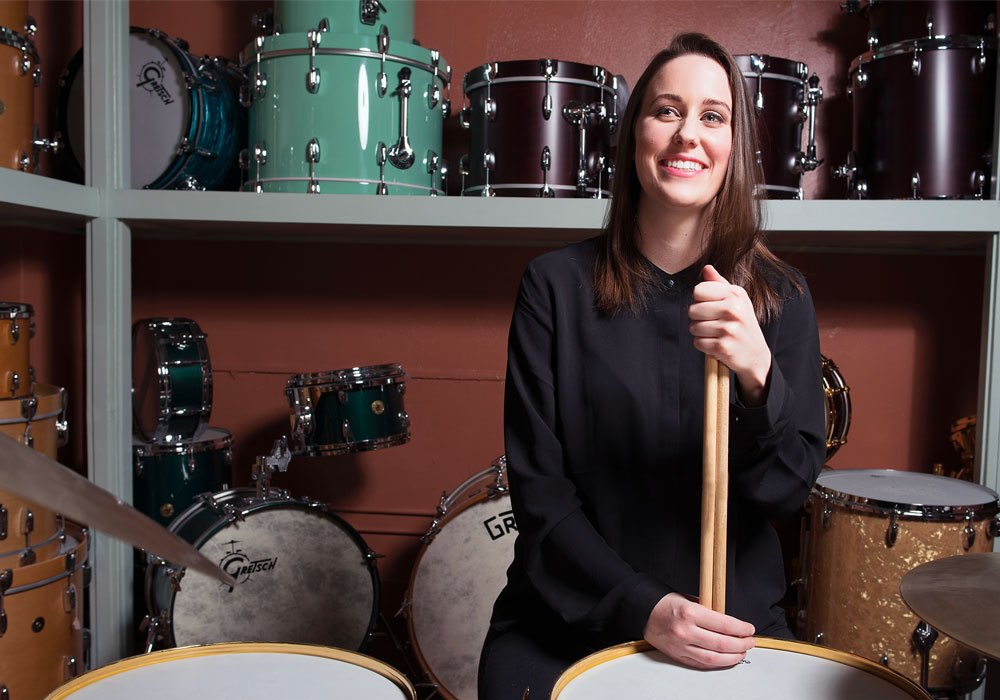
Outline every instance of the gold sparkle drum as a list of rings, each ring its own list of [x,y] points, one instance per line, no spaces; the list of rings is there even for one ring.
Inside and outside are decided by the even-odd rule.
[[[738,697],[742,700],[770,700],[807,697],[811,700],[836,700],[855,699],[876,700],[931,699],[920,687],[897,673],[856,656],[800,642],[757,637],[755,647],[747,653],[746,660],[730,668],[709,672],[690,669],[676,664],[644,642],[635,642],[609,648],[586,657],[569,668],[557,681],[551,695],[552,700],[605,700],[609,698],[627,698],[631,700],[687,700],[691,698],[725,698]]]
[[[82,607],[85,596],[85,568],[87,560],[87,530],[67,522],[68,535],[63,539],[61,550],[56,556],[29,566],[0,571],[0,648],[0,698],[39,698],[71,679],[83,669],[85,644]]]
[[[998,514],[997,492],[965,481],[934,475],[890,470],[832,470],[821,473],[805,506],[810,514],[807,559],[802,568],[807,572],[804,628],[806,639],[873,660],[919,682],[922,660],[918,620],[903,603],[898,592],[901,576],[920,564],[944,557],[992,550],[994,522]],[[942,635],[930,644],[927,686],[933,693],[966,693],[980,684],[984,664],[980,654]]]
[[[225,643],[160,651],[126,659],[92,671],[77,678],[47,696],[46,700],[130,700],[141,697],[145,700],[173,700],[186,697],[191,698],[269,697],[302,700],[330,700],[334,698],[363,698],[367,700],[417,700],[413,685],[398,670],[369,656],[334,648],[300,644],[257,643]]]
[[[0,398],[9,398],[25,396],[31,393],[32,373],[30,362],[30,343],[35,333],[32,305],[10,302],[0,302]]]
[[[424,543],[415,563],[404,607],[411,640],[419,663],[440,696],[447,700],[477,700],[479,654],[487,632],[494,602],[506,580],[505,573],[513,558],[513,546],[517,533],[505,477],[506,460],[501,456],[488,468],[470,478],[449,495],[443,495],[437,510],[437,517],[423,538]]]

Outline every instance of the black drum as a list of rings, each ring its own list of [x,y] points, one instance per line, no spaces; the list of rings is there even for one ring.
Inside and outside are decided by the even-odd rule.
[[[923,38],[938,38],[963,35],[978,36],[996,36],[997,3],[980,0],[908,0],[904,2],[897,0],[866,0],[862,2],[846,3],[845,8],[856,12],[869,22],[869,49],[873,49],[902,41]]]
[[[818,87],[819,77],[808,78],[808,66],[801,62],[760,54],[734,55],[736,62],[742,73],[755,108],[760,159],[764,173],[764,189],[769,199],[802,199],[801,176],[804,171],[814,170],[820,162],[816,159],[815,136],[815,105],[822,100],[822,89]],[[805,122],[809,121],[809,137],[807,151],[802,152],[802,133]]]
[[[995,39],[969,36],[957,36],[931,39],[918,39],[885,46],[857,57],[851,64],[848,94],[853,102],[853,144],[847,165],[838,168],[836,174],[847,178],[849,197],[882,199],[981,198],[989,193],[993,137],[997,55]]]
[[[620,98],[617,89],[619,79],[600,67],[550,59],[491,62],[467,73],[463,79],[463,92],[470,105],[462,110],[462,125],[470,131],[469,153],[461,162],[462,195],[505,196],[579,197],[598,198],[609,196],[613,167],[610,144],[626,102]]]

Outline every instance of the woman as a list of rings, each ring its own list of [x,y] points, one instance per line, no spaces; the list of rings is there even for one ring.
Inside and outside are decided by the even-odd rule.
[[[520,530],[506,586],[498,598],[480,662],[480,697],[484,700],[546,698],[560,672],[583,655],[612,644],[644,638],[678,663],[705,669],[731,666],[743,658],[755,634],[790,637],[779,603],[785,587],[780,548],[769,519],[788,516],[805,501],[825,456],[824,406],[816,318],[804,279],[766,250],[754,188],[762,179],[756,156],[754,117],[742,76],[728,51],[702,34],[684,34],[654,58],[636,85],[623,117],[611,210],[603,235],[536,258],[524,272],[511,325],[505,398],[505,441],[513,509]],[[697,605],[700,525],[704,355],[714,356],[732,370],[727,616]]]

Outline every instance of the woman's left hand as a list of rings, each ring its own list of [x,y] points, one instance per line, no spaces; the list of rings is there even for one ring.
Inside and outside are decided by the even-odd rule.
[[[729,283],[712,265],[706,265],[703,270],[703,281],[694,287],[694,300],[689,308],[690,328],[695,348],[719,360],[734,372],[739,383],[740,397],[748,405],[761,405],[766,397],[766,388],[772,357],[754,312],[752,303],[744,288]]]

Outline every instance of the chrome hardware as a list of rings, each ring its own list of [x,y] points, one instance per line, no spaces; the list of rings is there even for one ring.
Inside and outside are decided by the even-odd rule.
[[[806,153],[800,152],[796,158],[796,168],[799,172],[815,170],[825,160],[817,158],[815,141],[816,125],[816,105],[823,100],[823,90],[819,85],[820,79],[815,72],[808,80],[808,86],[804,94],[805,104],[804,116],[809,122],[808,143]]]
[[[824,634],[823,632],[820,632],[816,634],[815,633],[813,643],[818,644],[823,644]]]
[[[31,168],[31,159],[29,155],[25,152],[21,152],[17,162],[18,162],[18,169],[24,172],[29,172]]]
[[[887,653],[883,653],[879,661],[883,666],[888,668],[889,666],[889,658]]]
[[[465,180],[468,175],[469,177],[469,168],[468,163],[469,159],[468,154],[463,154],[460,158],[459,162],[460,180],[460,195],[464,197],[465,189]]]
[[[320,188],[319,182],[315,179],[315,164],[319,162],[321,157],[320,146],[318,139],[314,137],[308,142],[306,150],[306,159],[309,164],[309,181],[307,193],[320,193]]]
[[[9,692],[5,684],[0,683],[0,700],[10,700]]]
[[[980,170],[974,170],[971,179],[972,188],[977,192],[977,198],[982,199],[985,195],[987,179],[986,173]]]
[[[387,10],[379,0],[359,0],[359,17],[362,24],[370,25],[374,25],[379,18],[381,12]]]
[[[27,15],[25,18],[24,30],[28,38],[34,39],[37,31],[37,24],[35,20],[32,15]]]
[[[577,127],[579,142],[579,154],[577,166],[577,196],[584,196],[587,184],[593,180],[593,176],[588,173],[586,154],[586,129],[589,116],[596,116],[599,120],[606,117],[606,111],[603,103],[586,104],[573,101],[569,101],[563,107],[562,114],[565,119]]]
[[[920,47],[914,47],[912,60],[911,61],[911,73],[916,77],[920,75],[922,66],[921,55],[921,51]]]
[[[868,80],[868,75],[860,66],[855,76],[855,83],[858,88],[866,88]]]
[[[428,85],[427,93],[428,95],[428,105],[430,109],[434,109],[440,102],[440,89],[434,82]]]
[[[460,111],[459,116],[459,123],[461,127],[466,130],[470,128],[470,122],[471,108],[467,107],[463,107]]]
[[[899,527],[897,521],[898,515],[898,511],[893,511],[890,517],[890,522],[886,532],[885,540],[886,539],[887,546],[891,547],[895,545],[898,538]]]
[[[251,17],[251,28],[259,35],[269,35],[274,33],[274,12],[273,7],[258,13],[253,13]]]
[[[20,529],[22,535],[28,535],[34,531],[34,517],[33,512],[30,508],[26,508],[23,512],[24,514]]]
[[[550,118],[553,107],[553,99],[550,93],[550,82],[552,77],[558,73],[558,61],[550,59],[541,59],[541,70],[545,80],[545,93],[543,99],[542,106],[543,116],[546,121]]]
[[[484,111],[487,117],[491,121],[495,121],[496,117],[497,109],[497,105],[496,100],[490,97],[485,100],[484,105]]]
[[[242,171],[247,171],[249,168],[249,158],[248,149],[245,148],[240,151],[238,158],[239,166]]]
[[[971,549],[975,542],[976,538],[976,533],[973,521],[973,515],[971,512],[966,515],[966,523],[963,529],[963,532],[965,536],[963,544],[965,549],[967,550]]]
[[[12,322],[9,331],[12,346],[15,345],[19,342],[20,336],[20,322],[14,317],[16,313],[12,312],[11,317]]]
[[[64,656],[64,681],[68,681],[74,678],[78,672],[78,667],[76,658],[71,656]]]
[[[484,151],[483,160],[484,167],[488,170],[495,170],[496,159],[493,150],[488,149]]]
[[[388,77],[385,68],[387,53],[389,49],[390,42],[388,29],[384,24],[381,30],[377,37],[377,45],[378,51],[381,55],[381,67],[378,76],[378,82],[377,91],[380,98],[384,97],[387,91],[388,85]]]
[[[543,176],[543,185],[539,191],[539,196],[544,197],[554,197],[554,191],[549,186],[547,180],[548,175],[551,165],[551,153],[548,146],[544,146],[541,152],[540,163]]]
[[[867,41],[869,47],[869,51],[874,51],[879,44],[880,37],[877,29],[871,29],[868,34]]]
[[[911,176],[910,186],[911,188],[911,194],[913,199],[919,199],[919,191],[921,183],[921,180],[919,172],[914,172]]]
[[[37,556],[35,550],[31,549],[23,552],[19,555],[19,565],[23,567],[36,563]]]
[[[202,147],[198,147],[192,144],[187,137],[184,137],[176,149],[176,154],[183,156],[196,155],[209,159],[217,157],[218,154]]]
[[[603,195],[603,175],[609,162],[604,155],[600,155],[598,158],[597,181],[594,195],[592,196],[596,199],[602,199]]]
[[[30,424],[37,412],[37,397],[33,396],[21,400],[21,413],[23,418]]]
[[[823,509],[821,515],[821,524],[824,529],[828,529],[831,525],[831,521],[832,511],[826,498],[824,494],[823,505]]]
[[[286,436],[283,436],[279,439],[275,440],[271,452],[265,456],[259,456],[255,459],[251,476],[252,481],[256,482],[258,498],[262,499],[266,498],[270,491],[269,485],[271,476],[275,471],[286,472],[292,456],[288,448]]]
[[[609,129],[612,134],[617,131],[619,121],[618,112],[618,76],[613,74],[611,87],[613,92],[612,101],[612,109],[609,118]],[[603,101],[603,90],[602,92],[602,103]]]
[[[446,196],[448,192],[447,181],[449,169],[448,164],[446,159],[442,158],[440,167],[441,179],[441,190]]]
[[[391,163],[399,169],[408,169],[414,164],[415,154],[408,140],[408,104],[412,89],[410,77],[412,71],[404,66],[399,72],[399,86],[393,94],[400,96],[400,136],[396,144],[389,149],[388,156]]]
[[[77,602],[77,591],[75,586],[71,583],[63,590],[63,602],[64,612],[71,613],[76,610]]]
[[[927,38],[934,38],[934,23],[932,14],[928,13],[925,19],[925,24],[927,32]]]
[[[254,162],[256,167],[255,172],[256,192],[262,192],[262,188],[260,182],[260,168],[267,163],[267,157],[266,142],[258,142],[254,144]]]
[[[341,430],[342,436],[345,441],[349,442],[353,439],[349,420],[345,418],[341,426]]]
[[[12,569],[7,569],[0,572],[0,638],[6,633],[7,627],[7,616],[4,607],[4,599],[6,592],[10,587],[12,582]]]
[[[262,98],[266,95],[267,81],[267,75],[261,71],[262,51],[264,40],[264,36],[256,36],[254,42],[256,57],[254,80],[254,88],[258,98]]]
[[[7,539],[8,519],[8,510],[0,503],[0,540]]]
[[[858,169],[856,165],[855,154],[853,151],[848,153],[847,163],[838,167],[833,170],[833,177],[847,179],[848,198],[853,197],[859,199],[865,198],[867,191],[867,187],[866,182],[862,179],[858,178]]]
[[[926,688],[928,683],[929,659],[929,653],[932,646],[940,634],[932,627],[922,620],[913,631],[912,638],[914,643],[921,656],[920,684]]]
[[[8,388],[10,392],[11,396],[16,396],[17,392],[20,387],[20,377],[18,372],[12,370],[9,374],[9,384]]]
[[[430,196],[437,196],[437,191],[434,185],[434,176],[436,172],[442,168],[442,163],[440,157],[432,150],[428,150],[426,158],[427,170],[430,175]]]
[[[387,159],[387,149],[384,143],[380,141],[376,148],[376,162],[380,170],[380,180],[377,188],[376,193],[380,195],[385,195],[389,193],[385,182],[384,172]]]
[[[759,114],[763,111],[764,105],[762,86],[763,73],[766,67],[763,57],[756,54],[751,54],[750,59],[753,70],[757,73],[757,91],[754,100],[755,113]]]
[[[319,46],[321,42],[322,30],[308,30],[307,35],[310,53],[309,62],[310,68],[306,77],[306,85],[309,92],[314,94],[318,93],[321,82],[321,77],[320,70],[315,66],[316,50]]]
[[[311,435],[313,430],[312,417],[311,412],[306,411],[296,414],[293,424],[293,436],[299,445],[304,445],[306,436]]]
[[[986,69],[985,41],[981,39],[979,42],[979,54],[973,58],[972,68],[973,74],[980,74]]]

